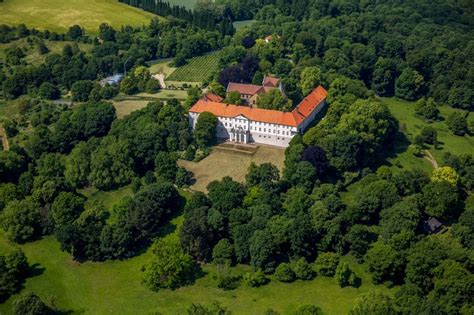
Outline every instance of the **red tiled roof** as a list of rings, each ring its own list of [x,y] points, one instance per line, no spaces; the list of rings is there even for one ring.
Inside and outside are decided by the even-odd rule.
[[[204,99],[199,100],[189,111],[195,113],[210,112],[217,116],[230,118],[239,116],[240,115],[244,116],[248,119],[255,121],[296,127],[302,123],[317,107],[327,97],[327,91],[322,87],[320,86],[315,89],[291,112],[285,112],[273,110],[254,108],[236,105],[228,105],[220,102],[208,101]]]
[[[216,94],[210,92],[204,95],[204,99],[209,100],[207,101],[220,102],[224,99],[223,98]]]
[[[263,82],[263,86],[267,86],[276,87],[278,86],[280,79],[276,77],[269,76],[265,76]]]
[[[227,92],[238,92],[241,94],[250,95],[254,95],[258,93],[262,87],[257,85],[229,82],[227,89]]]

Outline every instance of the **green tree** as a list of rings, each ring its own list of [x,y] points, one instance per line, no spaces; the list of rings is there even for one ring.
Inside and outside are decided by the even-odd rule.
[[[449,114],[446,119],[446,123],[448,127],[453,133],[454,134],[459,136],[463,136],[468,132],[468,128],[466,116],[464,113],[455,111]]]
[[[278,265],[278,266],[275,270],[274,276],[278,281],[285,282],[289,283],[294,281],[296,277],[295,274],[291,268],[290,264],[286,263],[282,263]]]
[[[397,79],[396,82],[395,95],[400,98],[407,100],[413,101],[417,99],[422,95],[425,84],[423,76],[418,72],[410,68],[405,68]]]
[[[415,113],[429,122],[432,121],[437,120],[439,116],[439,111],[433,99],[431,98],[430,97],[427,101],[425,98],[422,98],[416,102],[415,107]]]
[[[194,277],[196,266],[191,256],[183,252],[178,243],[168,240],[160,239],[152,246],[153,258],[142,268],[143,276],[143,282],[151,291],[157,291],[163,288],[169,288],[174,289],[190,283],[194,280]]]
[[[258,96],[256,104],[258,108],[277,110],[284,111],[290,111],[292,108],[292,101],[288,99],[283,95],[279,89],[273,89],[269,91]]]
[[[74,193],[68,192],[61,192],[55,199],[52,204],[51,209],[49,214],[52,221],[55,227],[57,228],[71,224],[77,219],[84,210],[85,201],[83,197]]]
[[[224,103],[229,104],[243,105],[244,103],[242,100],[241,94],[237,91],[228,92],[224,100],[223,101]]]
[[[42,216],[40,212],[39,205],[30,197],[20,201],[16,200],[10,202],[3,211],[0,216],[0,221],[8,239],[14,242],[23,243],[33,239],[33,238],[42,234]]]
[[[387,58],[380,57],[376,62],[373,74],[372,83],[372,87],[377,94],[383,96],[389,96],[394,94],[395,84],[395,80],[397,73],[397,68],[394,60]]]
[[[59,98],[61,94],[59,89],[54,85],[53,84],[48,82],[43,82],[40,86],[38,93],[40,97],[46,99],[50,100],[54,100]]]
[[[303,95],[307,95],[315,88],[321,83],[321,72],[320,68],[316,67],[307,67],[301,72],[300,79],[300,84],[302,89]]]
[[[264,274],[260,269],[254,272],[249,272],[245,274],[244,273],[243,279],[244,283],[251,287],[259,287],[265,284],[269,281]]]
[[[217,264],[227,265],[231,265],[233,261],[234,251],[233,246],[229,241],[228,239],[222,239],[213,247],[212,258],[214,263]]]
[[[265,273],[271,273],[275,268],[276,263],[274,255],[275,247],[273,240],[271,236],[267,231],[263,230],[257,230],[253,235],[250,240],[250,248],[249,246],[251,261],[251,265],[257,268],[261,268]]]
[[[34,293],[28,293],[21,296],[15,300],[13,310],[13,314],[18,315],[44,315],[53,314],[52,310]]]
[[[319,254],[314,264],[314,268],[317,274],[323,276],[330,277],[334,276],[337,267],[339,263],[339,256],[335,253],[330,252],[327,252]]]
[[[88,179],[91,184],[101,190],[109,190],[122,185],[129,183],[134,176],[133,168],[133,161],[130,155],[130,151],[128,143],[123,140],[116,140],[113,138],[107,137],[102,140],[100,145],[91,155],[91,170]]]
[[[397,315],[398,313],[394,302],[391,297],[383,293],[376,291],[372,291],[363,295],[357,299],[356,306],[348,313],[351,315]]]
[[[155,170],[156,176],[170,182],[175,182],[176,175],[178,168],[176,161],[169,153],[163,151],[158,153],[155,160]]]
[[[304,305],[302,306],[301,306],[296,310],[294,314],[297,315],[322,315],[324,314],[320,307],[313,305]]]
[[[381,283],[385,281],[389,281],[396,282],[402,280],[403,262],[403,258],[400,253],[395,250],[391,246],[378,241],[368,250],[365,256],[365,260],[369,268],[369,270],[372,274],[373,283]]]
[[[433,171],[431,179],[434,182],[440,182],[444,181],[447,182],[452,185],[455,186],[457,185],[460,179],[460,177],[456,170],[451,167],[447,166],[443,166],[438,168],[434,170]]]
[[[311,280],[313,277],[313,271],[310,264],[307,262],[306,258],[303,257],[292,263],[291,268],[294,271],[296,278],[303,280]]]
[[[0,214],[2,211],[9,202],[19,198],[20,197],[20,193],[17,187],[12,183],[3,183],[5,184],[0,184]]]
[[[360,280],[350,268],[348,264],[345,262],[340,262],[336,270],[335,274],[335,278],[340,287],[351,286],[358,286],[360,281]]]
[[[71,87],[71,91],[72,97],[74,101],[83,102],[84,102],[88,101],[90,93],[94,87],[92,81],[86,80],[79,80],[81,81],[76,81]]]
[[[459,191],[457,187],[445,181],[438,182],[434,182],[430,183],[423,188],[423,194],[422,199],[425,206],[425,212],[431,216],[434,216],[443,220],[453,217],[461,211],[462,205],[459,194]]]
[[[201,147],[207,147],[211,145],[215,140],[216,128],[218,120],[214,114],[208,112],[204,112],[199,115],[195,128],[195,136],[197,144]]]

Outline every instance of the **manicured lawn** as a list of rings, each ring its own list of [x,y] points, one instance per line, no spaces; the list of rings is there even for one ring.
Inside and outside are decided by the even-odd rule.
[[[123,25],[141,26],[148,23],[155,15],[133,7],[120,3],[116,0],[23,0],[5,0],[0,6],[0,19],[1,23],[9,25],[16,25],[22,23],[26,24],[29,28],[47,29],[51,31],[64,32],[71,26],[77,24],[85,28],[88,32],[97,33],[99,25],[105,22],[115,27],[119,27]]]
[[[442,162],[442,157],[445,152],[449,152],[458,155],[464,153],[474,154],[474,139],[470,136],[466,136],[462,137],[454,135],[448,128],[444,121],[438,121],[431,123],[427,123],[423,120],[415,116],[414,107],[414,103],[400,100],[393,98],[382,98],[383,102],[388,106],[392,114],[399,122],[401,129],[407,138],[406,140],[412,141],[417,134],[425,127],[430,126],[437,130],[438,138],[441,144],[436,150],[433,146],[429,146],[428,149],[439,163]],[[399,140],[398,145],[400,145],[396,158],[389,158],[388,161],[393,164],[399,163],[403,168],[409,168],[418,167],[427,170],[432,170],[431,165],[425,159],[416,157],[406,151],[406,146],[401,144]],[[439,109],[444,120],[450,112],[457,110],[447,106],[440,106]],[[468,120],[474,120],[474,115],[470,114]]]
[[[284,149],[275,147],[265,146],[260,146],[254,155],[221,150],[215,147],[210,155],[197,163],[183,160],[179,160],[179,165],[193,172],[196,180],[195,184],[191,186],[191,189],[199,191],[205,191],[208,184],[212,181],[221,179],[226,176],[230,176],[237,181],[243,182],[252,161],[258,165],[267,162],[271,162],[281,170],[283,169],[284,155]]]
[[[176,68],[171,66],[171,64],[173,61],[173,59],[160,59],[158,60],[147,62],[150,67],[150,72],[151,74],[155,74],[160,73],[165,74],[165,78],[169,76],[170,74],[176,70]]]
[[[215,52],[203,56],[192,58],[185,66],[179,67],[174,71],[171,74],[166,80],[173,81],[198,82],[201,82],[208,79],[214,72],[218,71],[219,56],[219,52]]]

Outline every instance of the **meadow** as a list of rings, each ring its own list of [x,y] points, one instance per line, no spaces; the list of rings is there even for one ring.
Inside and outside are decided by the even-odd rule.
[[[10,25],[24,24],[28,27],[59,32],[66,32],[70,26],[77,24],[83,26],[89,33],[97,33],[99,25],[104,22],[116,27],[120,27],[124,25],[141,26],[144,24],[148,24],[150,19],[157,16],[136,8],[120,3],[116,0],[49,0],[4,0],[4,2],[0,2],[0,23]]]
[[[344,257],[354,270],[362,279],[362,286],[358,288],[340,288],[332,278],[318,277],[310,281],[299,281],[289,284],[278,282],[270,275],[271,283],[259,288],[251,288],[242,284],[235,290],[227,291],[217,288],[216,269],[214,265],[202,265],[203,275],[192,285],[173,290],[162,290],[156,293],[150,291],[141,284],[140,268],[149,260],[151,253],[147,252],[137,257],[121,261],[92,262],[80,263],[73,261],[70,255],[61,251],[58,243],[51,235],[40,240],[20,246],[25,252],[30,264],[34,266],[35,276],[28,278],[22,292],[34,292],[49,304],[54,306],[66,314],[149,314],[153,312],[164,314],[185,314],[188,307],[193,303],[211,304],[215,300],[235,314],[263,314],[269,307],[286,315],[304,304],[315,304],[321,307],[326,314],[346,314],[354,304],[358,296],[374,289],[394,293],[385,287],[373,285],[363,265],[359,265],[349,257]],[[109,209],[122,198],[132,194],[129,186],[115,191],[106,193],[89,190],[81,191],[89,198],[89,202],[97,200],[103,202]],[[183,221],[183,216],[179,215],[163,228],[163,237],[177,239],[179,228]],[[0,253],[13,249],[15,245],[6,240],[5,235],[0,230]],[[18,294],[0,305],[0,314],[7,314],[11,312],[13,302]],[[233,274],[240,275],[250,270],[250,267],[239,265],[231,269]],[[182,191],[182,195],[188,198],[190,194]]]
[[[202,82],[207,80],[211,77],[214,72],[218,71],[219,57],[219,52],[214,52],[203,56],[195,57],[189,60],[187,64],[183,66],[179,67],[170,74],[166,79],[166,81],[174,81],[197,82]]]
[[[205,191],[208,184],[212,181],[221,179],[226,176],[231,176],[235,181],[243,182],[249,166],[253,162],[258,165],[267,162],[271,162],[281,170],[283,169],[284,157],[284,149],[275,147],[265,146],[259,146],[254,154],[238,153],[221,149],[219,147],[215,147],[209,156],[198,162],[194,162],[182,160],[178,161],[179,165],[193,172],[197,182],[189,188],[199,191]]]
[[[407,140],[412,141],[416,135],[418,135],[424,127],[432,127],[436,129],[438,135],[439,147],[435,148],[431,145],[426,148],[434,157],[438,163],[442,162],[443,153],[448,152],[457,155],[464,153],[474,155],[474,140],[472,136],[456,136],[449,130],[444,120],[450,113],[457,110],[447,106],[439,106],[441,120],[430,123],[428,123],[415,115],[414,103],[401,100],[394,98],[382,98],[382,100],[388,107],[395,118],[399,121],[400,127],[406,139],[397,141],[394,148],[387,148],[387,151],[393,151],[396,155],[388,158],[388,163],[392,165],[395,170],[400,167],[410,169],[417,167],[429,172],[433,168],[430,163],[425,159],[420,157],[416,157],[406,150]],[[468,118],[469,121],[474,120],[474,117],[471,113]]]

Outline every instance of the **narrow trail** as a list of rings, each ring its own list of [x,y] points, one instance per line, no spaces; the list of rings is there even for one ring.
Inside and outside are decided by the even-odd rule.
[[[5,151],[9,151],[10,147],[9,146],[9,141],[4,128],[3,125],[0,124],[0,137],[2,142],[3,150]]]
[[[429,150],[425,150],[424,153],[425,153],[424,158],[429,161],[431,165],[432,165],[434,169],[437,169],[439,167],[438,163]]]

